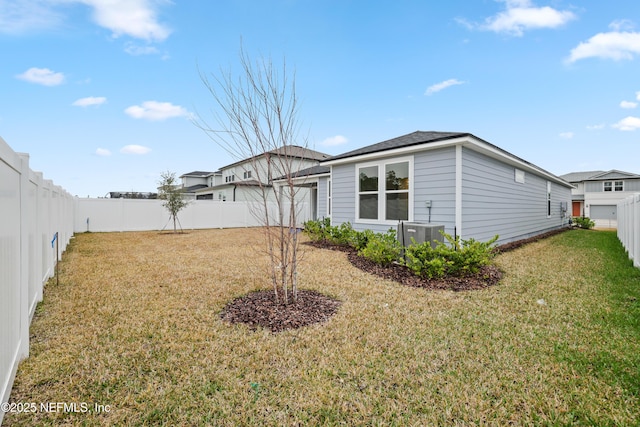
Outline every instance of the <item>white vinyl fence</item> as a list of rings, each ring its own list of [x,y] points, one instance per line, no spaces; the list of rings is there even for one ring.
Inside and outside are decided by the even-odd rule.
[[[103,232],[173,230],[173,224],[161,200],[111,199],[76,198],[29,168],[29,155],[14,152],[4,140],[0,137],[0,405],[8,401],[19,362],[29,355],[29,328],[37,303],[42,300],[44,284],[54,275],[56,263],[66,248],[74,232]],[[182,230],[262,226],[264,222],[259,219],[260,206],[250,202],[223,202],[203,200],[190,203],[178,216]],[[310,202],[299,203],[298,225],[312,217]],[[276,219],[277,206],[273,203],[268,211]],[[0,425],[5,414],[0,410]]]
[[[19,362],[29,354],[29,326],[37,303],[42,299],[43,285],[54,273],[57,260],[56,249],[62,254],[73,234],[74,198],[65,191],[29,168],[29,155],[16,153],[0,137],[0,403],[7,403]],[[0,410],[0,424],[4,413]]]
[[[76,206],[74,232],[99,232],[173,230],[173,225],[168,212],[162,205],[162,200],[130,199],[99,199],[81,198],[76,200]],[[207,200],[197,200],[192,202],[179,212],[178,217],[179,222],[178,227],[184,230],[195,229],[251,227],[264,225],[260,213],[263,209],[260,205],[253,202],[226,202]],[[299,203],[299,224],[310,218],[309,203]],[[270,208],[273,216],[277,210],[277,206],[273,203]]]
[[[617,232],[618,237],[627,251],[635,266],[640,268],[640,193],[628,197],[618,203],[617,210],[617,217],[618,221]]]

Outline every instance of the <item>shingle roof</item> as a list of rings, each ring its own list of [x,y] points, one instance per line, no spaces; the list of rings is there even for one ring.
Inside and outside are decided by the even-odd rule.
[[[256,155],[255,158],[267,155],[267,154],[284,155],[291,157],[305,159],[320,161],[324,160],[330,157],[328,154],[323,153],[303,147],[294,145],[288,145]],[[245,158],[223,167],[220,169],[225,169],[245,162],[251,160],[251,156],[250,158]]]
[[[574,172],[559,176],[563,179],[569,182],[578,183],[576,182],[591,181],[609,179],[619,179],[640,178],[640,176],[632,173],[615,170],[605,171],[598,170],[597,171]]]
[[[312,167],[307,168],[294,172],[291,174],[293,178],[298,178],[310,176],[330,173],[330,167],[321,165],[317,165]],[[274,179],[275,181],[284,179],[288,176],[284,175]]]
[[[415,132],[364,147],[328,158],[327,161],[352,157],[384,151],[396,148],[406,147],[426,143],[450,139],[470,135],[469,133],[449,132],[423,131],[415,131]]]
[[[203,171],[194,171],[192,172],[186,173],[180,176],[180,178],[187,176],[198,177],[206,177],[215,172]]]
[[[566,181],[575,183],[584,181],[590,178],[595,175],[600,174],[605,172],[603,171],[587,171],[583,172],[574,172],[562,175],[559,176]]]
[[[207,185],[203,184],[196,184],[198,185],[194,185],[187,187],[185,187],[181,189],[182,192],[189,193],[194,192],[203,188],[207,188]]]

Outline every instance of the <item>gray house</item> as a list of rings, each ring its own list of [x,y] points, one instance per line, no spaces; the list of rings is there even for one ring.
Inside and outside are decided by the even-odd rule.
[[[617,228],[617,203],[640,191],[640,175],[617,170],[597,171],[573,172],[560,177],[574,185],[572,192],[572,215],[576,217],[581,216],[589,217],[596,223],[596,227],[607,228]]]
[[[464,239],[474,238],[485,241],[498,234],[500,243],[518,240],[568,225],[570,216],[571,185],[562,179],[492,144],[468,133],[416,131],[412,133],[335,156],[321,162],[321,166],[329,166],[330,174],[318,174],[318,217],[329,216],[333,225],[349,221],[355,229],[370,229],[380,232],[396,227],[400,220],[444,225],[446,232]]]

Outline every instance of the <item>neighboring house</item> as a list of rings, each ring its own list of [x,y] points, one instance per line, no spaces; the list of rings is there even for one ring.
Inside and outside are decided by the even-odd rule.
[[[195,190],[196,198],[210,198],[221,201],[256,201],[259,197],[259,187],[271,187],[275,178],[285,175],[290,171],[299,171],[316,166],[321,161],[330,156],[304,147],[289,145],[265,152],[253,157],[244,159],[220,168],[220,184]],[[310,188],[302,195],[306,200],[306,195],[312,192]]]
[[[106,198],[116,198],[137,199],[157,199],[157,193],[147,192],[110,192],[106,194]]]
[[[222,182],[221,176],[222,176],[220,171],[213,172],[201,171],[192,171],[194,172],[187,173],[180,176],[182,183],[181,188],[186,199],[211,199],[213,195],[201,194],[197,194],[198,191],[217,186]]]
[[[598,171],[575,172],[559,176],[574,185],[571,196],[572,202],[572,217],[589,217],[596,223],[596,227],[617,228],[617,203],[629,196],[640,191],[640,175],[616,170]]]
[[[500,243],[519,240],[568,225],[570,214],[567,210],[571,199],[571,184],[560,178],[512,154],[469,133],[435,132],[416,131],[412,133],[335,156],[321,162],[321,166],[330,167],[330,174],[320,174],[318,178],[318,217],[329,216],[333,225],[349,222],[357,229],[371,229],[380,233],[396,227],[399,221],[421,222],[443,225],[448,234],[485,241],[498,234]]]

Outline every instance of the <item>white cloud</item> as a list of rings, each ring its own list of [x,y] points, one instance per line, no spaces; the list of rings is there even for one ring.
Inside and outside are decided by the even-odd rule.
[[[633,109],[637,107],[638,103],[629,101],[621,101],[620,103],[620,107],[626,109]]]
[[[639,91],[637,92],[636,93],[636,100],[640,101],[640,91]]]
[[[104,97],[84,97],[86,98],[81,98],[73,102],[72,105],[75,106],[86,107],[96,105],[100,105],[106,102],[106,98]]]
[[[565,139],[572,139],[574,137],[574,133],[572,132],[562,132],[558,135],[562,138]]]
[[[149,153],[151,150],[151,148],[139,145],[126,145],[120,149],[120,152],[124,154],[134,154],[143,155]]]
[[[63,21],[63,16],[53,10],[49,4],[40,0],[23,0],[19,1],[0,1],[0,33],[19,35],[36,30],[43,30],[58,27]]]
[[[629,31],[633,30],[635,26],[633,22],[629,20],[625,19],[620,19],[622,20],[616,20],[609,24],[609,28],[617,32],[620,31]]]
[[[540,7],[534,6],[530,0],[503,0],[506,6],[506,10],[486,19],[484,23],[476,25],[460,22],[468,27],[491,31],[498,33],[503,33],[515,36],[522,36],[525,31],[533,29],[550,28],[557,28],[576,18],[576,16],[570,11],[561,11],[548,6]]]
[[[111,155],[111,153],[108,149],[98,148],[97,148],[95,153],[96,155],[105,157]]]
[[[593,57],[606,59],[619,60],[631,60],[636,55],[640,54],[640,33],[636,32],[615,32],[599,33],[593,36],[587,42],[582,42],[576,47],[572,49],[567,62],[572,63],[579,60]]]
[[[141,106],[137,105],[131,106],[125,109],[125,113],[130,116],[137,119],[145,119],[153,121],[158,121],[176,117],[187,116],[189,115],[188,111],[183,107],[174,105],[168,102],[144,101]]]
[[[157,16],[161,5],[171,3],[165,0],[22,0],[18,1],[0,1],[0,32],[12,34],[21,34],[29,31],[47,29],[60,26],[65,21],[65,16],[56,10],[56,6],[66,6],[70,4],[81,4],[89,7],[93,10],[92,18],[96,24],[111,31],[115,38],[124,35],[149,41],[163,41],[170,35],[171,31],[168,27],[158,21]]]
[[[631,116],[629,116],[611,126],[622,131],[633,131],[640,128],[640,118]]]
[[[445,89],[451,86],[465,84],[466,82],[455,79],[450,79],[433,85],[427,88],[424,95],[428,96]]]
[[[115,38],[124,35],[136,38],[151,41],[161,41],[167,38],[171,32],[169,28],[161,24],[157,20],[157,10],[159,5],[166,2],[150,0],[76,0],[93,8],[93,18],[97,24],[112,31]]]
[[[133,56],[150,55],[159,53],[159,51],[156,47],[147,45],[143,46],[140,46],[130,42],[125,44],[125,52]]]
[[[347,138],[341,135],[337,135],[324,139],[320,144],[324,146],[336,146],[344,144],[348,142]]]
[[[590,125],[586,126],[586,129],[591,131],[596,130],[601,130],[605,128],[605,125],[603,124],[599,124],[595,125]]]
[[[54,72],[46,68],[40,68],[32,67],[23,73],[16,76],[18,78],[27,82],[39,84],[47,86],[54,86],[62,84],[64,81],[64,73]]]

